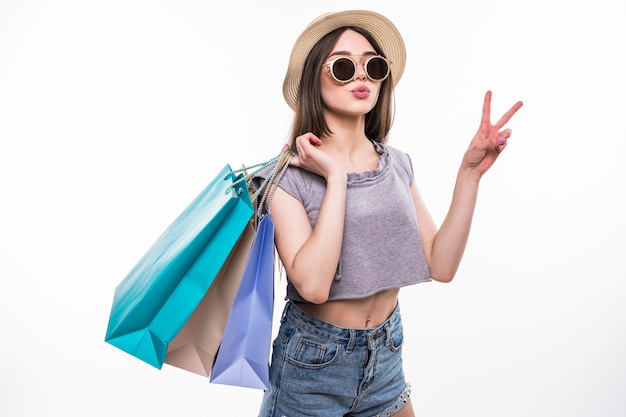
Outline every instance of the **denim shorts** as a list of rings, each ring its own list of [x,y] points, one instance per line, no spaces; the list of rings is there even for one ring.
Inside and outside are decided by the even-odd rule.
[[[313,416],[336,417],[361,417],[390,416],[400,411],[407,403],[410,393],[410,386],[406,383],[402,366],[402,355],[403,333],[399,305],[382,326],[372,329],[351,329],[341,328],[305,313],[289,300],[285,306],[277,337],[274,341],[270,371],[270,388],[264,392],[259,417],[292,417]]]

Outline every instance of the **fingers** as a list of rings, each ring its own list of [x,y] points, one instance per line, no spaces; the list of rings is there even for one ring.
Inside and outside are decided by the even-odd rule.
[[[489,124],[490,122],[491,103],[492,93],[489,89],[485,94],[482,113],[481,124]]]
[[[501,152],[503,151],[507,144],[507,139],[505,136],[501,135],[497,138],[496,151]]]
[[[299,136],[295,140],[295,146],[297,154],[294,156],[292,165],[297,166],[302,166],[307,163],[305,161],[309,159],[315,155],[315,149],[322,145],[322,142],[317,136],[310,132],[304,134]]]
[[[518,101],[505,113],[495,125],[496,129],[500,130],[523,105],[523,101]],[[483,124],[490,123],[491,103],[492,93],[489,89],[485,94],[483,106],[482,117],[481,121]]]
[[[522,101],[519,101],[513,105],[500,119],[494,126],[499,130],[505,125],[518,110],[522,107],[523,103]]]
[[[300,161],[300,159],[298,155],[295,155],[290,158],[289,163],[290,166],[299,167],[303,166],[302,165]]]
[[[315,146],[319,146],[323,143],[322,142],[317,136],[310,132],[308,132],[296,138],[296,145],[304,146],[308,144]]]
[[[304,155],[308,146],[317,144],[315,143],[320,140],[316,136],[309,132],[299,136],[295,138],[295,146],[296,150],[299,154]]]
[[[512,133],[511,129],[505,129],[504,131],[500,132],[496,140],[496,144],[495,147],[496,151],[501,152],[502,152],[507,145],[507,141],[510,137]]]

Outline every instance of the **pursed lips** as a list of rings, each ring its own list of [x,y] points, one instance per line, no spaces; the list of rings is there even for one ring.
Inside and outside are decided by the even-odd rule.
[[[367,98],[370,94],[370,89],[363,85],[359,85],[351,90],[352,94],[356,97],[360,99]]]
[[[369,88],[363,85],[360,85],[353,89],[352,92],[362,93],[365,92],[370,92]]]

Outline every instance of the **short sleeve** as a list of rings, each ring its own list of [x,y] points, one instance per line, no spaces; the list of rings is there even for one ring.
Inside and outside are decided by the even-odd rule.
[[[389,146],[387,148],[395,162],[395,169],[399,171],[403,177],[407,179],[407,183],[410,187],[414,180],[414,172],[412,162],[409,154],[396,148]]]

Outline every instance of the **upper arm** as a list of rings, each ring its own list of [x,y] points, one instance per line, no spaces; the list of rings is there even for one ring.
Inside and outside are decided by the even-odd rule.
[[[312,233],[312,227],[304,207],[300,201],[279,187],[278,186],[271,202],[271,215],[275,228],[275,242],[278,253],[288,275],[290,274],[294,259],[296,255]]]
[[[432,257],[432,251],[434,239],[437,232],[437,227],[424,202],[420,194],[415,181],[413,181],[410,187],[416,211],[420,234],[424,248],[427,262],[430,266]]]

